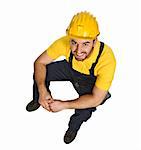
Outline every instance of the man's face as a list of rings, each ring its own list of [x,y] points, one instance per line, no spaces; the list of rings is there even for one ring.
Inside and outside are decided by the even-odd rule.
[[[81,61],[87,58],[90,54],[94,46],[94,42],[95,44],[94,40],[79,39],[71,38],[70,41],[70,46],[72,53],[74,56],[76,60]]]

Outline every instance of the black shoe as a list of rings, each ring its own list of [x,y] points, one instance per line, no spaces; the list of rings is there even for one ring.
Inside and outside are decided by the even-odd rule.
[[[69,129],[68,129],[65,134],[64,137],[64,142],[67,144],[71,143],[75,138],[77,134],[77,131],[73,131]]]
[[[26,110],[30,112],[33,111],[37,110],[40,106],[40,104],[36,101],[33,100],[29,103],[28,104],[26,107]]]

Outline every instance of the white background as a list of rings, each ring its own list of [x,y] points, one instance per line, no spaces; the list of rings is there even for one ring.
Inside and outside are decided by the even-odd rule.
[[[140,66],[141,50],[140,41],[141,31],[140,0],[120,0],[116,1],[110,0],[89,0],[85,1],[79,0],[53,0],[49,1],[45,0],[1,0],[0,3],[0,149],[4,150],[8,150],[12,149],[17,150],[25,150],[32,149],[36,150],[57,149],[67,150],[78,149],[87,150],[85,149],[106,150],[141,150],[141,101],[140,97],[141,89],[141,75]],[[41,108],[34,112],[30,113],[25,110],[25,107],[28,102],[32,100],[32,86],[33,62],[53,41],[62,36],[65,35],[65,31],[73,15],[78,12],[86,10],[89,11],[96,16],[99,23],[99,27],[101,32],[99,39],[100,40],[108,44],[114,51],[117,61],[117,65],[115,77],[112,85],[110,91],[112,94],[112,98],[103,105],[99,107],[88,122],[83,124],[74,142],[69,145],[64,144],[63,139],[64,134],[67,129],[67,125],[69,118],[73,113],[73,110],[67,110],[57,113],[50,113]],[[58,83],[53,83],[51,87],[54,97],[65,99],[77,97],[77,93],[73,89],[70,83],[60,82]]]

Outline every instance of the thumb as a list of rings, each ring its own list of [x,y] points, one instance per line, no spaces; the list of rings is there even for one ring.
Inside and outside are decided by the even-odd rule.
[[[49,99],[48,102],[48,104],[53,103],[55,101],[53,99]]]

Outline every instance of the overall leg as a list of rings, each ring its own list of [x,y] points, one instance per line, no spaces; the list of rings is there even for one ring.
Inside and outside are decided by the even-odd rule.
[[[66,132],[64,136],[64,142],[67,144],[71,143],[75,138],[77,134],[77,132],[79,129],[82,123],[85,122],[91,117],[92,113],[93,112],[97,109],[94,107],[95,108],[81,109],[75,109],[75,113],[70,117],[70,120],[68,126],[69,126],[67,131]],[[79,96],[86,94],[87,94],[91,93],[94,82],[95,81],[89,80],[89,78],[84,77],[79,74],[74,74],[73,82],[72,83],[77,92],[78,92]],[[88,80],[87,85],[85,84],[81,84],[84,83]],[[84,80],[85,82],[83,82]]]
[[[92,107],[94,108],[80,109],[75,109],[75,112],[70,118],[69,124],[69,128],[74,131],[76,130],[77,132],[79,130],[81,125],[82,125],[82,123],[87,121],[92,116],[92,112],[96,111],[96,107]],[[111,95],[108,91],[108,93],[104,100],[103,101],[100,105],[104,104],[108,98],[109,99],[111,96]]]
[[[92,112],[96,111],[96,107],[92,107],[94,108],[80,109],[75,109],[75,113],[71,116],[69,123],[69,127],[71,130],[75,130],[78,131],[82,123],[85,122],[91,117],[92,113]],[[74,87],[78,93],[79,95],[79,96],[87,94],[91,94],[92,92],[93,87],[95,83],[95,79],[89,76],[87,76],[79,74],[75,74],[77,79],[75,82],[74,84],[73,82]],[[107,99],[111,97],[110,93],[108,92],[107,96],[105,98],[101,104],[102,105]]]
[[[47,89],[51,94],[51,91],[49,89],[50,81],[71,81],[70,67],[66,60],[62,60],[64,61],[60,61],[54,62],[50,64],[46,65],[46,75],[45,84]],[[34,85],[33,83],[33,100],[27,105],[26,110],[29,111],[33,111],[39,108],[40,104],[38,103],[39,95],[38,88],[33,74]]]
[[[60,61],[54,62],[50,64],[46,65],[46,75],[45,84],[48,91],[49,92],[51,93],[50,88],[49,90],[50,81],[70,81],[71,79],[69,64],[65,61],[67,60],[62,60],[64,61]],[[39,97],[38,89],[35,79],[33,78],[34,79],[33,90],[33,100],[38,101]]]
[[[75,130],[78,131],[82,123],[85,122],[91,117],[92,113],[92,112],[96,111],[96,107],[92,107],[94,108],[80,109],[75,109],[75,113],[70,117],[69,126],[69,127],[71,130]],[[94,84],[94,80],[89,77],[85,77],[80,75],[78,76],[77,74],[78,81],[77,79],[75,83],[73,83],[74,87],[75,88],[79,95],[80,96],[84,95],[85,94],[89,94],[93,91],[92,90]],[[84,83],[84,82],[88,82],[89,83]]]

